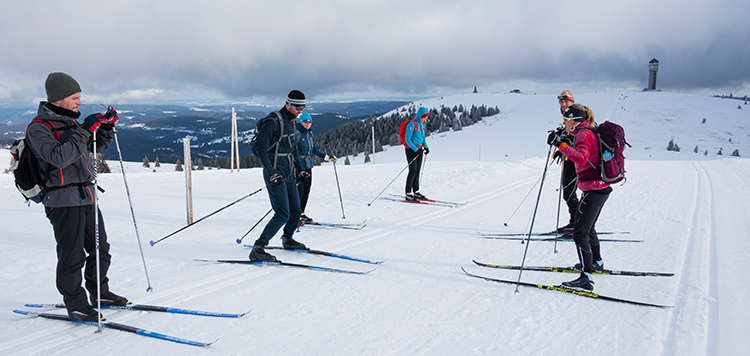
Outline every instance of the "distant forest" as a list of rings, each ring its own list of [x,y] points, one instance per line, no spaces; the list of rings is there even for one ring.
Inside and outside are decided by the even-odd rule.
[[[390,115],[347,123],[333,129],[326,133],[319,134],[315,137],[317,146],[322,151],[327,154],[332,154],[338,157],[366,155],[365,162],[369,161],[369,155],[372,151],[372,127],[374,127],[375,135],[375,152],[383,152],[383,146],[397,146],[401,144],[398,132],[401,123],[406,120],[413,119],[418,108],[414,106],[404,107]],[[452,130],[459,131],[464,127],[472,125],[482,120],[482,118],[498,114],[500,111],[497,107],[489,108],[484,105],[467,108],[462,105],[458,105],[451,108],[442,106],[438,109],[432,108],[426,124],[426,137],[435,132],[440,133]],[[240,157],[240,168],[261,167],[260,161],[251,154]],[[206,166],[211,167],[230,168],[230,158],[211,158]],[[313,159],[316,165],[320,164],[320,159],[314,155]],[[204,165],[194,163],[194,168]]]

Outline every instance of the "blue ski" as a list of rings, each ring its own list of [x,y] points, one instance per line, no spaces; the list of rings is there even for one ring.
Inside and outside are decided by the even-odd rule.
[[[348,224],[346,223],[332,223],[314,222],[316,221],[304,223],[303,226],[317,226],[324,227],[337,228],[355,230],[359,230],[363,229],[366,225],[366,220],[361,223]]]
[[[210,345],[217,341],[209,342],[208,343],[189,340],[154,332],[128,325],[106,321],[102,321],[101,326],[108,328],[154,338],[188,345],[205,347]],[[16,313],[32,317],[38,317],[65,321],[88,325],[97,326],[98,322],[85,322],[71,319],[66,315],[47,313],[38,313],[20,310],[12,310]]]
[[[367,274],[373,271],[374,269],[364,272],[331,268],[309,265],[292,263],[277,261],[278,262],[262,261],[238,260],[218,260],[198,259],[194,259],[194,261],[204,262],[219,263],[245,264],[256,265],[271,265],[271,266],[303,268],[322,271],[342,273],[351,274]]]
[[[266,246],[265,249],[271,249],[292,251],[295,252],[312,254],[333,257],[348,260],[372,264],[380,264],[385,261],[376,261],[364,259],[357,258],[340,254],[324,251],[310,249],[312,250],[285,249],[279,246]],[[245,245],[243,246],[252,248],[252,245]]]
[[[162,306],[139,304],[130,304],[126,306],[102,306],[102,309],[132,310],[145,311],[150,311],[181,314],[217,317],[234,318],[238,318],[246,315],[250,311],[238,314],[232,313],[223,313],[194,310],[175,308]],[[65,308],[65,304],[61,303],[55,304],[25,304],[26,307],[41,308]]]

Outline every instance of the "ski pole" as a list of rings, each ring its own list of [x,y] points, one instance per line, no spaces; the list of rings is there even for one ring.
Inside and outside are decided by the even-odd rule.
[[[507,227],[510,221],[523,204],[530,194],[534,189],[541,179],[541,176],[534,184],[518,206],[504,224]]]
[[[267,217],[273,210],[273,208],[272,208],[257,222],[240,238],[236,240],[237,244],[241,244],[243,239],[258,225],[259,225],[261,221]]]
[[[128,183],[127,180],[117,134],[115,127],[113,125],[113,131],[121,169],[129,203],[130,209],[135,231],[139,249],[147,281],[148,286],[146,291],[149,292],[153,290],[152,286],[151,286],[144,254],[143,253],[142,245],[137,226],[135,215]],[[110,106],[107,106],[107,113],[114,109]],[[104,107],[106,105],[100,104]]]
[[[418,155],[408,163],[389,184],[374,198],[371,202],[367,204],[369,206],[389,187],[412,163],[420,156]]]
[[[530,194],[534,189],[541,179],[541,176],[534,184],[530,189],[526,196],[524,198],[518,206],[511,215],[505,223],[504,221],[504,226],[508,227],[508,224],[513,217],[519,209],[523,204]]]
[[[342,193],[341,195],[339,180],[337,172],[336,163],[337,163],[335,159],[334,158],[333,163],[333,164],[335,175],[340,202],[341,207],[342,211],[342,219],[345,219],[344,206],[343,207]],[[327,146],[329,145],[330,141],[330,133],[328,133],[326,137],[326,141],[323,143]],[[333,151],[328,147],[329,152],[332,157],[334,156]]]
[[[545,168],[542,175],[541,182],[537,199],[532,217],[531,224],[527,238],[527,242],[525,248],[523,257],[519,272],[519,276],[517,281],[515,293],[519,293],[518,288],[520,284],[520,281],[528,250],[529,243],[533,229],[534,222],[538,207],[539,202],[541,195],[542,189],[548,168],[548,164],[550,157],[552,145],[551,144],[548,150],[547,159],[545,163]]]
[[[99,233],[98,196],[97,192],[98,184],[98,168],[97,145],[97,141],[98,127],[94,130],[93,135],[94,177],[94,183],[95,189],[93,190],[94,206],[95,230],[96,267],[97,289],[97,329],[96,333],[101,333],[101,316],[100,312],[101,308],[101,285],[100,248]]]
[[[336,161],[334,161],[333,164],[336,180],[339,198],[340,198],[340,203],[342,211],[342,219],[346,219],[345,216],[343,203],[342,196],[340,188],[338,174],[337,175]]]
[[[209,217],[237,203],[261,191],[265,188],[265,186],[253,192],[248,194],[241,198],[205,216],[200,219],[193,222],[175,231],[156,241],[152,240],[149,242],[152,247],[156,244],[187,228],[192,226]]]
[[[144,254],[143,253],[142,245],[137,224],[133,206],[130,192],[129,187],[126,176],[121,152],[116,131],[115,131],[113,127],[115,141],[118,152],[120,163],[122,173],[130,208],[136,236],[141,257],[148,286],[146,291],[149,292],[153,290],[152,286],[151,286]]]
[[[564,165],[561,172],[559,194],[557,212],[556,224],[555,233],[555,241],[553,251],[556,255],[558,253],[557,246],[557,238],[558,238],[560,234],[559,233],[560,209],[562,197],[563,188],[564,168],[565,170]]]

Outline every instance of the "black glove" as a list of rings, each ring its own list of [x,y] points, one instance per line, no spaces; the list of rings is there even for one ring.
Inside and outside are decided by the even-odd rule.
[[[299,183],[303,183],[310,179],[310,173],[306,171],[301,171],[298,173],[297,180]]]
[[[119,119],[119,118],[115,109],[111,106],[109,106],[105,114],[104,113],[105,120],[106,121],[102,122],[102,127],[109,129],[110,129],[115,126],[115,125]]]
[[[100,113],[95,113],[86,117],[83,122],[82,126],[91,132],[95,132],[99,127],[103,123],[108,119]]]
[[[424,154],[426,155],[430,153],[430,151],[428,147],[424,147]]]
[[[276,171],[275,171],[270,175],[269,180],[272,185],[278,185],[282,184],[285,180],[283,176]]]
[[[547,143],[550,145],[554,145],[555,147],[559,147],[562,142],[562,140],[560,136],[555,132],[551,132],[548,137],[547,139]]]
[[[562,162],[564,158],[562,153],[558,150],[556,150],[553,156],[553,161],[557,160],[557,162],[558,164]]]

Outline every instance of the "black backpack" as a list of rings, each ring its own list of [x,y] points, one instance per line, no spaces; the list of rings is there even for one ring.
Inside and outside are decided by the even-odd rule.
[[[278,154],[280,143],[285,136],[290,140],[290,146],[295,138],[296,132],[292,134],[284,134],[285,128],[284,130],[285,125],[281,113],[278,111],[274,111],[266,117],[260,120],[256,125],[254,130],[254,134],[251,140],[251,151],[256,158],[260,159],[257,146],[258,144],[260,133],[260,127],[263,122],[268,119],[278,122],[279,132],[278,138],[276,139],[274,143],[269,146],[268,151],[269,155],[273,155],[274,158],[273,163],[273,168],[276,168],[278,156],[287,156],[291,154]]]
[[[37,203],[41,202],[47,190],[44,184],[44,177],[40,171],[38,160],[31,149],[28,147],[25,137],[14,141],[10,148],[10,152],[12,156],[10,171],[13,172],[16,186],[26,200],[27,204],[31,201]],[[72,126],[56,127],[44,119],[33,119],[29,126],[37,121],[46,124],[52,131],[54,136],[60,141],[59,131],[68,129]]]

